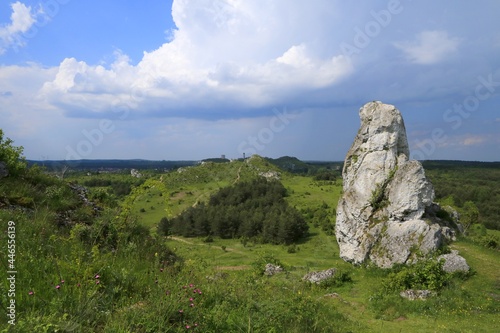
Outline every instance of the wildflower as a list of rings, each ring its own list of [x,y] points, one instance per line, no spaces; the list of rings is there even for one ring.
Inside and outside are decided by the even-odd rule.
[[[82,285],[79,283],[77,283],[77,287],[80,287]]]
[[[197,327],[198,327],[198,323],[195,323],[194,326]]]
[[[29,291],[29,293],[27,293],[31,296],[35,294],[34,293],[33,291]]]
[[[194,304],[192,303],[191,302],[190,307],[194,307]]]
[[[182,309],[178,311],[180,314],[183,314],[184,311]]]
[[[163,272],[164,269],[162,268],[160,268],[160,272]]]
[[[65,282],[65,280],[61,280],[61,284],[64,284]]]
[[[198,294],[200,294],[201,296],[202,292],[201,289],[200,291],[199,289]]]
[[[191,328],[190,325],[186,325],[186,329],[190,329]]]
[[[189,284],[189,287],[192,288],[195,286],[193,284]]]
[[[55,287],[56,289],[60,289],[60,285],[56,285]]]
[[[96,285],[100,284],[100,281],[98,279],[96,282]]]
[[[95,279],[99,279],[100,277],[99,273],[98,275],[97,273],[95,276]]]

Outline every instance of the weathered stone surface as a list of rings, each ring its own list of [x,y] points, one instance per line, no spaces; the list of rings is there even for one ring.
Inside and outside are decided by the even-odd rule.
[[[416,299],[424,300],[432,296],[434,294],[429,290],[419,290],[410,289],[400,292],[400,296],[409,300],[418,300]]]
[[[318,284],[322,282],[322,281],[334,276],[336,272],[336,268],[331,268],[326,270],[320,271],[307,273],[302,279],[302,280],[307,281]]]
[[[0,179],[8,176],[9,174],[6,164],[2,161],[0,161]]]
[[[281,266],[268,263],[267,265],[266,263],[264,274],[265,275],[271,276],[276,274],[279,273],[283,272],[283,268]]]
[[[142,176],[142,175],[139,171],[135,169],[131,169],[131,173],[130,171],[132,177],[141,178]]]
[[[464,272],[468,272],[470,268],[465,259],[465,258],[461,257],[456,250],[452,250],[451,253],[442,255],[437,258],[437,260],[439,260],[444,259],[443,270],[446,272],[451,273],[459,271]]]
[[[434,196],[433,186],[427,179],[422,165],[417,161],[409,161],[410,155],[404,123],[400,112],[394,106],[376,102],[369,102],[359,110],[361,126],[345,160],[343,172],[343,193],[337,208],[336,235],[340,248],[340,255],[344,260],[359,264],[370,258],[378,267],[389,267],[397,263],[406,263],[412,260],[416,253],[426,254],[438,248],[444,240],[441,226],[430,219],[424,219],[427,209],[433,204]]]

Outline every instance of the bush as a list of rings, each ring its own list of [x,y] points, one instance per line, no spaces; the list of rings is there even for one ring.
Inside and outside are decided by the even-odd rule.
[[[163,236],[167,236],[171,235],[171,231],[172,225],[171,221],[166,217],[162,217],[157,227],[157,232],[158,234]]]
[[[0,128],[0,161],[4,162],[8,171],[12,175],[17,175],[26,170],[26,164],[25,159],[26,158],[22,157],[23,148],[22,146],[18,147],[13,146],[13,141],[8,138],[4,138],[4,133]]]
[[[327,289],[333,287],[340,287],[347,283],[351,283],[353,281],[350,272],[346,271],[337,271],[333,276],[324,280],[319,283],[319,287],[325,289]]]
[[[442,269],[444,262],[443,260],[439,261],[432,259],[424,261],[420,261],[413,265],[396,267],[392,273],[390,273],[383,283],[383,288],[387,291],[396,291],[398,292],[409,289],[428,289],[434,291],[440,290],[447,285],[451,277],[451,275],[447,273]]]

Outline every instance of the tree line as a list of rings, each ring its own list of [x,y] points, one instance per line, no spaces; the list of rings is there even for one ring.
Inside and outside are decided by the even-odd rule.
[[[214,236],[224,238],[236,238],[251,239],[257,242],[277,244],[290,244],[295,242],[306,235],[308,231],[308,226],[301,214],[285,201],[286,191],[285,187],[278,180],[267,180],[263,178],[258,178],[248,182],[241,182],[229,187],[223,188],[211,196],[207,203],[201,203],[189,208],[174,218],[162,218],[158,227],[159,232],[164,235],[174,234],[186,237]]]
[[[498,185],[500,182],[500,170],[498,163],[463,162],[447,162],[433,161],[422,164],[426,170],[426,174],[434,186],[436,195],[436,200],[449,202],[458,208],[461,213],[465,209],[469,208],[471,202],[477,206],[479,222],[483,224],[487,228],[500,230],[500,189]]]

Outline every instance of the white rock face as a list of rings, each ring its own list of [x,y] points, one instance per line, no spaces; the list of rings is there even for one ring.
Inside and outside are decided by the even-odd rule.
[[[426,208],[433,204],[434,190],[431,183],[426,179],[423,167],[418,161],[411,161],[404,123],[400,112],[394,106],[376,102],[369,102],[360,109],[361,125],[353,144],[346,156],[343,172],[343,193],[337,208],[336,235],[340,248],[340,255],[344,260],[359,264],[369,259],[380,267],[389,267],[397,263],[405,263],[412,260],[416,253],[426,254],[440,246],[443,240],[442,229],[438,224],[423,218]]]
[[[456,250],[452,250],[451,253],[442,255],[437,258],[437,260],[439,260],[444,259],[443,270],[449,273],[453,273],[459,271],[463,272],[467,272],[471,269],[470,268],[465,259],[466,258],[461,257]]]

